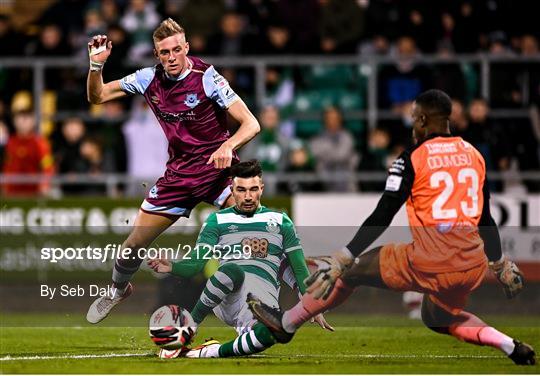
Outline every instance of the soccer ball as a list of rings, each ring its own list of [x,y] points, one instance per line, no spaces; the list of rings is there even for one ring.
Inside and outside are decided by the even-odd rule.
[[[149,335],[153,342],[158,346],[164,349],[170,350],[179,349],[187,345],[191,342],[195,335],[197,327],[191,315],[187,310],[176,305],[166,305],[157,309],[151,316],[149,324]]]

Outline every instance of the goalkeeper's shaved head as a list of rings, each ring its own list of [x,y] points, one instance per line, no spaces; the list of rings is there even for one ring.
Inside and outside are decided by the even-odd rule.
[[[433,89],[421,93],[416,99],[413,104],[411,115],[413,120],[413,136],[416,143],[421,143],[431,134],[449,134],[449,120],[452,109],[452,102],[449,96],[444,91]]]
[[[417,105],[421,106],[423,110],[431,114],[436,115],[440,115],[449,118],[452,110],[452,102],[450,97],[444,92],[436,89],[432,89],[422,93],[417,97],[415,101]]]

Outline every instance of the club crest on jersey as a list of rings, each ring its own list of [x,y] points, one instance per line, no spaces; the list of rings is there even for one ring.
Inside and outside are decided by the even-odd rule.
[[[149,192],[148,196],[152,199],[157,199],[158,197],[158,187],[155,185],[154,185]]]
[[[197,97],[197,94],[193,93],[185,95],[187,96],[184,102],[188,107],[193,108],[199,104],[200,102]]]
[[[279,233],[280,230],[279,225],[279,224],[275,219],[271,218],[267,221],[266,229],[268,232],[273,233]]]

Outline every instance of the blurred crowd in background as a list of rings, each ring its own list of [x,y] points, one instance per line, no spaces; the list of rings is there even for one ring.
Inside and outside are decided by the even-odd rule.
[[[261,134],[241,151],[241,158],[259,158],[266,172],[314,172],[322,179],[269,184],[270,193],[292,193],[300,191],[334,191],[343,192],[380,190],[381,183],[356,181],[354,172],[383,171],[400,152],[411,144],[410,110],[414,97],[424,90],[435,87],[447,91],[454,101],[451,123],[453,132],[474,144],[483,153],[489,171],[540,171],[539,154],[540,54],[537,15],[531,2],[503,0],[398,1],[394,0],[55,0],[2,0],[0,9],[0,152],[3,173],[88,174],[124,173],[137,178],[153,180],[163,172],[167,158],[166,141],[154,116],[140,97],[93,106],[86,102],[87,42],[92,35],[107,34],[114,47],[103,73],[106,81],[120,78],[135,71],[138,62],[152,60],[152,32],[163,19],[170,16],[184,26],[192,55],[221,57],[309,55],[334,56],[349,55],[393,57],[392,62],[377,66],[377,108],[390,115],[379,117],[375,127],[367,127],[365,118],[354,114],[366,110],[369,69],[362,65],[345,64],[268,67],[265,78],[267,97],[263,106],[255,102],[255,69],[216,66],[257,115],[262,127]],[[41,125],[34,119],[33,80],[31,67],[2,68],[1,59],[14,58],[81,58],[78,67],[46,69],[45,91],[41,98]],[[452,57],[479,53],[497,57],[523,57],[522,63],[490,63],[489,101],[481,97],[480,65],[469,60],[422,64],[422,55]],[[41,184],[3,184],[3,195],[47,194],[51,186],[45,181]],[[64,194],[103,194],[103,184],[69,184],[60,187]],[[530,193],[540,191],[539,181],[525,180],[519,184]],[[523,110],[519,116],[492,116],[493,110]],[[120,188],[123,194],[139,194],[138,189],[125,184]],[[494,191],[506,188],[500,183],[493,183]],[[350,175],[350,179],[332,177]]]

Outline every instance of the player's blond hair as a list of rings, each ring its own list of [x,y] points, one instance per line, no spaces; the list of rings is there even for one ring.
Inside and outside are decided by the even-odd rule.
[[[171,18],[167,18],[166,20],[162,21],[160,25],[156,29],[153,33],[153,37],[154,43],[158,42],[164,39],[177,34],[185,34],[184,29],[175,21]]]

